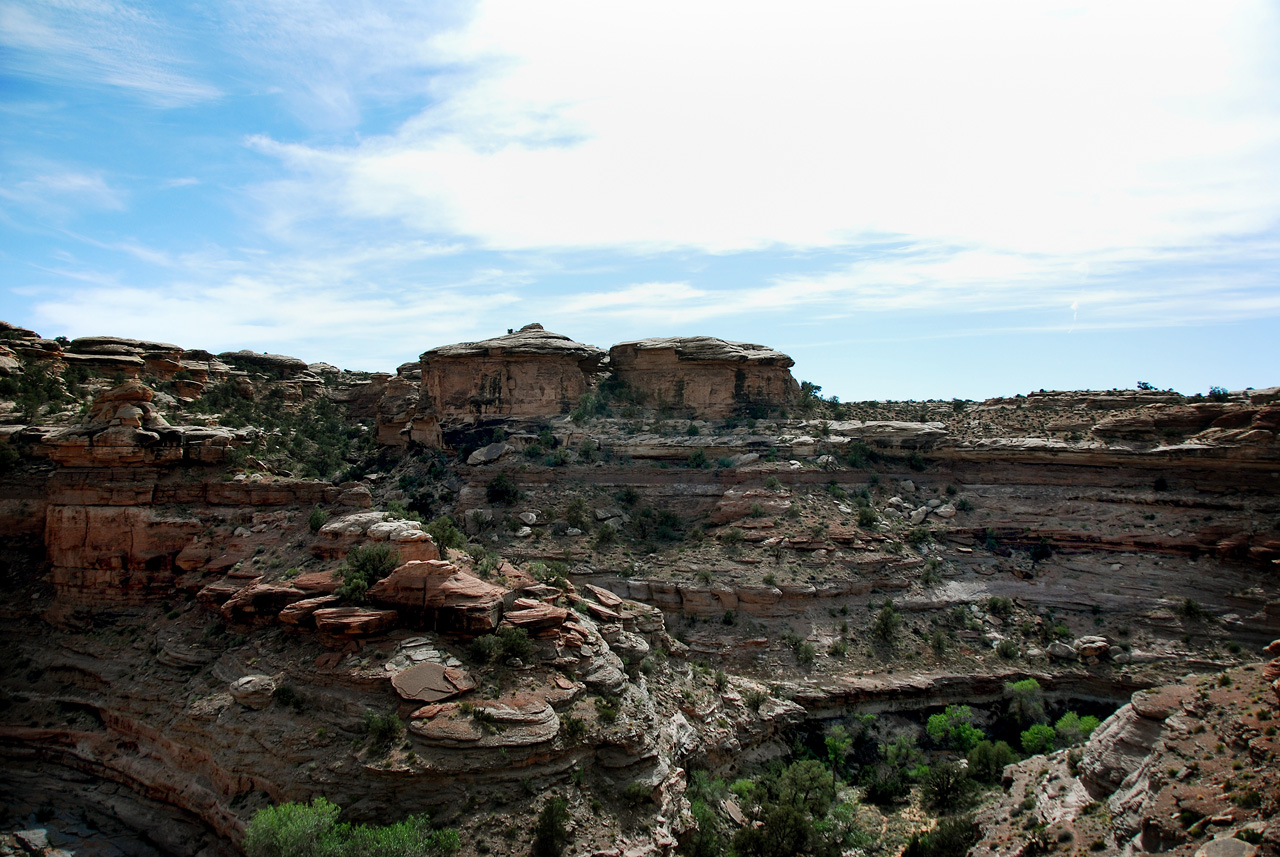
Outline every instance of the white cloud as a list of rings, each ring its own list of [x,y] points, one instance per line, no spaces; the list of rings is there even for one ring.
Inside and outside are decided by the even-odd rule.
[[[212,251],[179,255],[153,250],[132,242],[110,245],[89,241],[92,246],[122,252],[162,269],[152,284],[137,284],[136,274],[123,278],[68,258],[59,269],[43,269],[59,279],[39,289],[32,304],[33,326],[71,336],[106,334],[173,342],[188,347],[219,351],[243,348],[280,350],[311,360],[335,361],[347,367],[385,371],[437,344],[492,334],[484,319],[488,314],[521,301],[504,276],[481,272],[466,280],[427,285],[405,281],[405,269],[414,262],[451,254],[455,248],[418,242],[367,244],[270,259],[254,259],[251,254]]]
[[[421,231],[464,236],[490,248],[691,248],[720,253],[759,248],[831,248],[885,235],[987,249],[985,260],[1008,266],[1011,254],[1050,260],[1116,250],[1141,259],[1163,248],[1263,230],[1280,216],[1280,122],[1274,108],[1280,77],[1270,56],[1280,29],[1275,8],[1263,3],[1204,4],[818,3],[783,9],[769,4],[659,2],[630,7],[584,2],[526,4],[503,0],[483,3],[468,25],[425,42],[424,55],[476,70],[394,134],[371,137],[351,148],[257,143],[299,171],[295,184],[279,186],[282,221],[308,217],[320,198],[349,218],[393,218]]]

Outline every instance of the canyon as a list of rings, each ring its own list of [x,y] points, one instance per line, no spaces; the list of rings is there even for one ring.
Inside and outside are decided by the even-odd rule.
[[[1079,708],[1107,719],[1084,743],[1010,764],[975,816],[981,831],[972,853],[1277,853],[1274,739],[1280,623],[1280,387],[1188,395],[1159,390],[1045,391],[983,401],[830,402],[791,377],[792,359],[765,346],[704,337],[637,340],[602,350],[532,324],[485,341],[435,347],[388,373],[356,373],[277,354],[222,352],[104,336],[64,341],[0,322],[0,564],[6,656],[0,667],[1,848],[18,854],[93,847],[170,855],[235,855],[257,809],[322,796],[343,807],[345,820],[387,823],[419,811],[462,832],[463,854],[526,854],[539,808],[550,794],[566,800],[572,853],[614,857],[688,853],[697,838],[705,777],[746,778],[771,761],[799,758],[806,741],[873,717],[884,736],[911,735],[930,748],[922,723],[948,706],[971,706],[996,737],[1014,684],[1034,679],[1054,715]],[[937,820],[914,793],[894,807],[871,805],[851,780],[844,794],[860,828],[876,833],[862,852],[894,854]],[[726,830],[751,827],[740,799],[719,795],[714,813]]]

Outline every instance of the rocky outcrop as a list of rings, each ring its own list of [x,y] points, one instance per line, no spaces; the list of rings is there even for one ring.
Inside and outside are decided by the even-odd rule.
[[[372,602],[395,607],[413,626],[443,632],[478,634],[492,631],[501,619],[507,590],[476,578],[446,561],[408,561],[369,589],[367,598]]]
[[[799,387],[789,371],[794,362],[790,357],[765,346],[727,341],[710,337],[640,339],[615,345],[609,351],[609,367],[616,377],[639,398],[656,407],[669,407],[701,417],[719,419],[737,415],[761,415],[793,405],[799,397]]]
[[[442,425],[492,416],[511,417],[546,416],[569,412],[588,389],[605,354],[600,349],[578,343],[565,336],[544,330],[540,324],[529,324],[517,332],[487,340],[437,347],[420,355],[421,381],[417,414],[405,433],[412,439],[426,443]]]

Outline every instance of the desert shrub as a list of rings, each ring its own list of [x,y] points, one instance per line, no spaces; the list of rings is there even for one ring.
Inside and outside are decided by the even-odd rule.
[[[1054,724],[1054,729],[1058,746],[1065,747],[1079,743],[1089,737],[1099,724],[1099,719],[1091,715],[1080,717],[1075,711],[1068,711]]]
[[[315,507],[311,511],[308,517],[308,523],[309,529],[313,532],[318,532],[329,519],[328,513],[319,507]]]
[[[988,612],[1003,618],[1007,617],[1011,614],[1014,605],[1010,598],[1001,596],[991,596],[986,603],[986,608]]]
[[[914,471],[921,472],[925,470],[927,466],[925,459],[919,452],[912,452],[907,457],[906,462],[909,468]]]
[[[606,548],[614,544],[617,540],[617,532],[615,528],[606,524],[601,524],[595,531],[595,536],[593,542],[593,549],[598,551]]]
[[[343,582],[335,594],[352,601],[359,602],[363,601],[369,588],[375,583],[390,574],[399,564],[399,554],[389,544],[382,543],[366,546],[356,546],[349,551],[343,568],[340,572]]]
[[[590,524],[589,509],[585,499],[578,497],[570,501],[565,510],[565,519],[570,526],[586,532],[589,528]]]
[[[486,499],[491,503],[502,505],[511,505],[519,501],[522,495],[518,486],[508,473],[499,474],[486,485]]]
[[[1193,598],[1188,597],[1181,602],[1176,609],[1177,614],[1183,618],[1195,622],[1202,622],[1209,618],[1210,614],[1197,602]]]
[[[1053,728],[1045,724],[1034,724],[1029,729],[1022,732],[1020,738],[1023,751],[1029,755],[1034,755],[1051,752],[1055,747],[1057,739]]]
[[[1016,660],[1020,654],[1020,649],[1018,643],[1011,639],[1005,639],[998,642],[995,649],[998,656],[1006,660]]]
[[[485,634],[474,639],[468,649],[469,656],[472,662],[481,665],[492,663],[498,658],[501,652],[501,643],[495,634]]]
[[[1225,388],[1218,386],[1211,386],[1207,397],[1212,401],[1217,402],[1226,402],[1229,398],[1229,393]]]
[[[921,791],[925,804],[933,809],[945,812],[953,811],[962,803],[972,784],[965,768],[955,762],[943,761],[928,768],[921,778]]]
[[[743,695],[743,704],[750,710],[758,712],[761,707],[767,700],[768,696],[764,691],[757,689],[749,689]]]
[[[932,538],[932,534],[930,528],[922,525],[913,528],[906,533],[905,539],[910,545],[917,546],[929,542]]]
[[[902,616],[896,609],[890,599],[886,599],[881,609],[877,614],[872,625],[872,636],[881,643],[890,644],[894,642],[902,622]]]
[[[797,662],[802,667],[808,668],[814,664],[816,655],[815,647],[810,643],[806,641],[798,644],[794,650]]]
[[[426,533],[431,536],[437,547],[443,553],[448,549],[465,550],[467,545],[467,538],[463,532],[459,530],[452,518],[444,515],[433,520],[423,528]]]
[[[910,792],[910,782],[904,772],[891,765],[881,763],[866,769],[863,775],[861,784],[864,789],[864,797],[867,802],[881,806],[892,804],[905,798]]]
[[[769,490],[780,490],[781,484],[777,477],[770,475],[764,481],[764,487]]]
[[[859,526],[866,528],[873,526],[877,523],[878,517],[874,509],[869,506],[865,506],[858,509],[858,522]]]
[[[979,838],[981,832],[970,816],[942,819],[930,832],[913,834],[904,851],[902,857],[964,857]]]
[[[404,728],[398,714],[394,711],[388,711],[382,714],[372,711],[367,711],[365,717],[366,730],[372,743],[376,747],[386,747],[403,735]]]
[[[690,455],[686,462],[688,467],[698,469],[705,469],[709,467],[710,463],[704,450],[699,448]]]
[[[967,758],[971,775],[975,780],[985,783],[996,783],[1001,780],[1003,769],[1017,760],[1017,755],[1005,741],[992,742],[984,740],[978,743],[969,753]]]
[[[480,636],[473,641],[468,651],[473,662],[483,665],[515,658],[527,663],[535,654],[536,648],[525,629],[507,626],[502,626],[495,633]]]
[[[1029,553],[1030,559],[1035,563],[1041,562],[1051,558],[1053,551],[1052,546],[1047,539],[1042,537],[1037,543],[1030,548]]]
[[[954,505],[958,512],[967,512],[973,510],[973,504],[966,498],[959,498]]]
[[[323,797],[317,797],[309,804],[287,803],[258,810],[246,828],[242,846],[249,857],[318,857],[329,853],[340,808]]]
[[[394,824],[383,826],[337,824],[340,808],[323,797],[317,797],[309,804],[288,803],[260,809],[248,825],[242,845],[247,857],[389,857],[431,857],[450,854],[458,850],[460,841],[456,831],[449,829],[433,830],[426,815],[414,815]]]

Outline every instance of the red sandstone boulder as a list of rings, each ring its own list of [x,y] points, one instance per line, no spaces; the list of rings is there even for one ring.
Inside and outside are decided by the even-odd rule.
[[[475,680],[467,673],[461,669],[445,667],[431,662],[425,662],[404,670],[392,677],[392,685],[403,699],[431,703],[437,703],[463,692],[471,690],[477,686]]]
[[[261,583],[244,587],[222,605],[220,614],[229,622],[252,622],[274,619],[286,605],[306,599],[306,592],[287,584],[269,583]]]
[[[501,616],[506,590],[468,574],[450,563],[438,560],[408,562],[372,586],[368,593],[369,600],[376,603],[395,606],[413,623],[436,630],[478,634],[493,631]]]
[[[534,607],[506,612],[503,621],[519,628],[523,628],[532,633],[539,631],[558,627],[564,624],[569,615],[569,611],[563,608],[545,604],[540,604]]]
[[[293,602],[279,612],[278,617],[279,621],[285,624],[297,626],[303,626],[313,624],[314,620],[314,613],[318,610],[338,605],[340,598],[335,595],[324,595]]]
[[[357,607],[341,607],[316,610],[313,615],[318,632],[338,636],[364,636],[380,633],[396,627],[399,622],[399,614],[393,610],[381,610]]]

